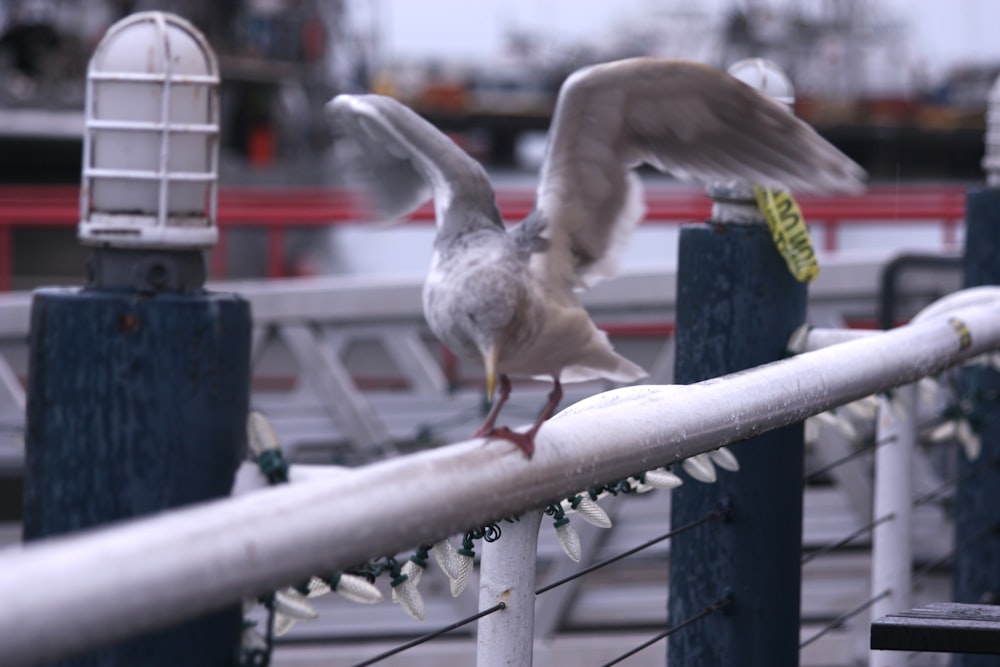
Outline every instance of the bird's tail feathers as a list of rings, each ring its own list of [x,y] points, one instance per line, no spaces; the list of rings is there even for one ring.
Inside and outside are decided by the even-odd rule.
[[[625,358],[615,355],[619,363],[612,368],[595,368],[591,366],[576,365],[564,368],[560,374],[560,381],[566,383],[581,382],[600,379],[623,383],[638,381],[648,376],[647,372],[641,367]],[[538,376],[543,379],[547,379],[549,375]]]
[[[564,367],[559,375],[560,381],[568,383],[602,379],[623,383],[632,382],[645,378],[648,374],[642,367],[615,352],[604,331],[596,330],[596,334],[584,357],[587,362]]]

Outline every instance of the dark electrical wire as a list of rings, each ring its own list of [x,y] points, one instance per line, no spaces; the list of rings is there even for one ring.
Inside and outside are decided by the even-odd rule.
[[[705,523],[725,516],[726,512],[722,510],[715,510],[698,519],[619,554],[594,564],[564,578],[548,584],[537,589],[534,593],[540,594],[569,582],[639,552],[665,540]]]
[[[371,665],[436,638],[453,630],[478,620],[493,613],[506,609],[506,604],[502,602],[494,606],[485,610],[430,633],[416,638],[411,641],[401,645],[354,665],[354,667],[364,667]]]
[[[860,527],[848,535],[836,541],[823,546],[816,550],[802,556],[801,563],[804,564],[817,557],[823,555],[848,544],[860,536],[873,531],[875,527],[888,521],[895,519],[895,513],[889,513],[878,518]]]
[[[888,589],[869,599],[841,615],[836,618],[812,636],[801,642],[799,646],[800,650],[814,642],[829,632],[842,626],[846,621],[869,608],[878,601],[890,595],[891,591]]]
[[[601,667],[609,667],[619,663],[629,657],[653,645],[667,637],[703,618],[732,605],[732,601],[729,597],[717,602],[679,624],[666,629],[650,639],[627,652],[602,665]]]

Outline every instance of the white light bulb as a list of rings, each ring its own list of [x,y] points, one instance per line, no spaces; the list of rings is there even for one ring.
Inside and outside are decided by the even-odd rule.
[[[424,570],[424,568],[420,566],[412,560],[407,560],[401,568],[401,574],[406,576],[413,586],[418,586]],[[396,589],[395,586],[392,590],[392,596],[393,602],[397,602],[396,595]]]
[[[711,483],[715,482],[717,478],[715,470],[710,458],[704,454],[699,454],[683,461],[682,465],[685,471],[693,478],[698,481],[705,483]]]
[[[276,612],[296,620],[311,620],[317,618],[318,614],[312,606],[303,595],[290,588],[274,592],[274,607]]]
[[[414,585],[419,585],[420,580],[425,569],[412,560],[407,560],[404,564],[401,569],[402,574],[405,574]]]
[[[307,598],[313,598],[325,595],[331,592],[331,587],[324,581],[318,577],[312,576],[307,585],[308,591],[306,595]]]
[[[288,588],[274,593],[273,604],[275,614],[274,619],[274,629],[275,635],[280,636],[288,632],[295,623],[300,620],[312,620],[318,617],[318,613],[307,601],[305,597],[294,589]]]
[[[791,335],[786,345],[788,352],[792,354],[801,354],[805,349],[811,327],[807,324],[802,324]]]
[[[433,544],[431,550],[438,565],[450,579],[455,579],[458,575],[461,565],[459,561],[459,556],[453,545],[448,540],[443,540]]]
[[[382,601],[383,597],[381,591],[366,579],[360,576],[342,573],[336,581],[336,593],[353,602],[361,604],[372,604]]]
[[[466,588],[470,580],[474,565],[474,558],[456,552],[456,555],[454,576],[449,575],[450,579],[450,590],[453,597],[458,597]]]
[[[296,622],[292,617],[276,612],[274,618],[274,632],[275,636],[281,636],[287,633]]]
[[[258,456],[265,451],[273,449],[280,449],[280,443],[272,426],[265,416],[258,412],[254,411],[249,414],[247,422],[248,440],[248,445],[251,451]]]
[[[740,467],[738,460],[732,452],[728,448],[723,446],[708,453],[712,462],[718,467],[728,471],[735,472],[739,471]]]
[[[422,596],[414,583],[408,579],[407,580],[393,587],[393,598],[407,614],[416,620],[421,621],[425,620],[425,606]]]
[[[938,443],[957,438],[958,420],[949,420],[941,423],[932,430],[929,437],[932,442]]]
[[[595,526],[601,528],[608,528],[612,527],[612,521],[606,512],[594,501],[588,496],[583,496],[578,502],[575,511],[585,520]]]
[[[565,520],[562,520],[556,523],[556,532],[559,543],[563,551],[569,558],[575,562],[579,562],[582,557],[582,546],[578,534],[572,524]]]
[[[966,456],[969,461],[975,461],[979,458],[981,451],[981,437],[972,428],[968,420],[964,419],[959,419],[956,430],[956,437],[964,449]]]
[[[683,482],[682,478],[670,471],[665,469],[657,469],[648,471],[644,475],[645,483],[656,488],[669,490],[680,486]]]

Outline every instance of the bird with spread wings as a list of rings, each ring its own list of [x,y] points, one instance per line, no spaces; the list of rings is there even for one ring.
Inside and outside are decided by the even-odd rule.
[[[696,63],[654,58],[635,58],[586,67],[573,73],[561,87],[553,117],[533,211],[521,222],[508,228],[501,216],[485,169],[417,113],[391,98],[374,95],[338,95],[326,107],[335,131],[358,142],[368,187],[378,211],[387,218],[401,217],[432,198],[436,222],[433,259],[423,290],[424,314],[433,333],[456,354],[483,361],[489,398],[497,397],[476,436],[509,440],[531,458],[537,432],[562,399],[561,383],[601,378],[628,383],[646,376],[642,368],[615,352],[605,333],[596,327],[578,299],[578,290],[614,273],[627,236],[644,216],[644,199],[635,168],[645,163],[683,180],[699,182],[741,181],[808,192],[850,192],[862,189],[863,170],[780,104],[722,71]],[[537,420],[523,433],[495,423],[511,390],[510,375],[551,378],[553,387]]]

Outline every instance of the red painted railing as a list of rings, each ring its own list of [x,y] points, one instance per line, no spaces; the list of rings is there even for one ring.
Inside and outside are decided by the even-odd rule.
[[[218,211],[220,242],[211,257],[212,275],[217,278],[226,276],[225,249],[226,231],[235,228],[263,228],[267,235],[267,275],[274,278],[285,275],[285,233],[292,228],[326,227],[364,220],[358,198],[349,190],[329,188],[229,187],[220,189]],[[953,244],[964,215],[965,187],[956,185],[874,186],[863,195],[830,197],[799,196],[798,200],[808,222],[823,229],[823,250],[837,250],[839,228],[846,225],[927,223],[941,226],[943,244]],[[79,221],[78,188],[71,186],[0,186],[0,290],[10,290],[15,252],[14,230],[27,228],[63,228],[76,226]],[[646,224],[678,224],[708,219],[712,205],[700,188],[652,186],[646,190],[647,209]],[[497,190],[498,204],[506,220],[520,220],[531,210],[535,193],[529,188]],[[415,222],[425,224],[433,220],[433,210],[427,204],[410,217]]]

